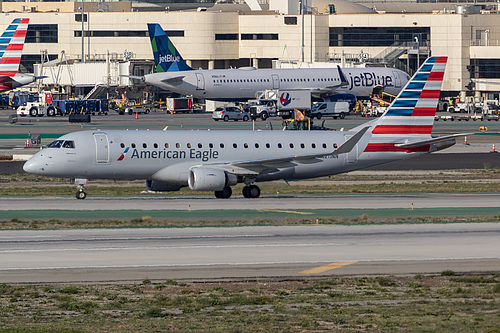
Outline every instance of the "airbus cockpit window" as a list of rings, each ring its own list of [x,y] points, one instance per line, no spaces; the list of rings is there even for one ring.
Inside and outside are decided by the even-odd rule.
[[[62,144],[63,144],[64,140],[56,140],[54,141],[47,146],[47,148],[61,148]]]

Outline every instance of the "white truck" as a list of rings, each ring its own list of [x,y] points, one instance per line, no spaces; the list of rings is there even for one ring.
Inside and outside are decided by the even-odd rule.
[[[256,100],[259,105],[249,106],[249,112],[254,119],[259,117],[264,120],[271,116],[276,115],[281,117],[284,119],[293,118],[295,108],[303,113],[311,107],[311,95],[310,91],[298,90],[279,90],[271,89],[256,93]]]
[[[270,117],[273,117],[277,115],[276,100],[248,100],[249,105],[248,110],[252,119],[255,120],[258,118],[262,119],[264,121]]]
[[[19,106],[17,110],[17,116],[29,116],[33,117],[46,115],[51,117],[56,115],[57,111],[55,107],[51,104],[46,101],[51,100],[51,93],[45,93],[38,96],[38,101],[34,102],[28,102],[24,105]]]
[[[131,115],[140,113],[149,114],[151,110],[151,106],[148,104],[137,104],[136,101],[131,100],[127,102],[126,107],[124,111],[124,113]]]
[[[337,118],[344,119],[349,113],[349,102],[318,102],[313,105],[311,109],[306,115],[313,119],[315,118],[320,119],[326,116],[330,116],[337,120]]]

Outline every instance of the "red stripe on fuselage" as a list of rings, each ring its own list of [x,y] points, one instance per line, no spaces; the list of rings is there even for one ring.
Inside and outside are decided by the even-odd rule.
[[[395,146],[395,143],[369,143],[365,149],[364,152],[404,152],[408,153],[417,152],[428,152],[430,148],[430,145],[424,145],[420,147],[410,148],[407,149],[398,147]]]
[[[435,63],[447,63],[447,58],[449,57],[437,57],[435,61]]]
[[[432,130],[432,125],[377,125],[372,132],[374,134],[430,134]]]
[[[411,116],[435,116],[436,110],[436,108],[429,108],[419,107],[415,107],[413,112]]]
[[[16,75],[17,73],[17,71],[0,71],[0,76],[7,76],[12,77]]]

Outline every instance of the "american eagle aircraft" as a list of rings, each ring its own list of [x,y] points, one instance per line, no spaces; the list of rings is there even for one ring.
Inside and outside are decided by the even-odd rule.
[[[24,44],[28,28],[29,18],[17,18],[12,21],[0,38],[0,92],[17,88],[33,82],[38,78],[29,74],[18,73]]]
[[[333,175],[393,161],[417,156],[449,147],[454,144],[456,135],[433,137],[431,133],[446,64],[448,57],[430,57],[420,68],[381,117],[347,131],[289,131],[169,130],[131,131],[127,130],[83,131],[67,134],[54,141],[27,161],[24,166],[25,172],[51,177],[69,177],[81,186],[75,196],[83,200],[86,196],[83,186],[90,178],[111,179],[146,179],[146,187],[153,191],[175,191],[187,186],[194,191],[214,191],[216,198],[229,198],[232,193],[231,186],[244,182],[243,197],[256,199],[261,194],[257,182],[282,179],[295,180]]]
[[[159,24],[148,24],[148,28],[156,66],[156,73],[145,75],[141,77],[129,76],[152,85],[181,94],[191,95],[196,98],[213,100],[236,101],[244,101],[255,98],[257,92],[269,89],[286,90],[306,90],[311,91],[312,96],[328,100],[333,94],[351,94],[357,97],[369,96],[375,88],[381,87],[388,93],[396,96],[409,79],[408,75],[402,71],[390,68],[341,68],[291,69],[258,69],[251,67],[236,69],[197,70],[188,66]]]

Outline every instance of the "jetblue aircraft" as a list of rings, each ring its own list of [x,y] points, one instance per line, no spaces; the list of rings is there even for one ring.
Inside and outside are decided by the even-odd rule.
[[[216,198],[229,198],[232,193],[231,186],[244,182],[243,197],[256,199],[261,194],[256,182],[282,179],[294,180],[326,176],[355,170],[393,161],[417,156],[449,147],[455,143],[455,135],[432,137],[431,133],[445,69],[447,57],[431,57],[426,61],[393,102],[383,116],[347,131],[284,131],[210,130],[206,131],[166,130],[145,131],[109,130],[80,131],[64,135],[28,160],[23,167],[26,172],[50,177],[69,177],[81,186],[76,195],[77,199],[84,199],[86,195],[83,186],[90,178],[111,179],[146,179],[146,187],[153,191],[175,191],[187,186],[194,191],[214,191]]]
[[[182,94],[204,99],[231,101],[237,100],[241,101],[255,98],[257,92],[269,89],[288,90],[306,90],[311,91],[312,96],[327,100],[331,95],[348,93],[360,97],[369,96],[375,87],[383,87],[386,92],[396,96],[409,79],[408,75],[400,70],[389,68],[355,68],[335,69],[331,68],[313,69],[258,69],[251,67],[236,69],[202,70],[195,70],[188,66],[159,24],[148,24],[149,33],[156,66],[157,73],[149,74],[142,77],[133,77],[149,84]]]
[[[14,21],[10,24],[0,38],[0,91],[10,90],[33,82],[38,78],[29,74],[18,73],[19,69],[22,52],[28,27],[29,19],[27,18],[20,18],[12,20]]]

